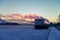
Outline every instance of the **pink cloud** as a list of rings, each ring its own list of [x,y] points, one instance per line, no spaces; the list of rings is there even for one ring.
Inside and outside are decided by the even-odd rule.
[[[39,18],[40,17],[36,14],[27,14],[23,15],[19,14],[10,14],[2,16],[7,19],[18,19],[16,20],[20,19],[27,20],[25,19],[32,20]]]

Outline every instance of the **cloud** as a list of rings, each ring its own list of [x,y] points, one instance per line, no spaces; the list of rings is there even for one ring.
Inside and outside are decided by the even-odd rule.
[[[30,19],[31,20],[38,19],[40,17],[36,14],[26,14],[24,17],[24,19]]]
[[[36,14],[32,14],[34,13],[30,14],[26,14],[24,15],[18,14],[12,14],[4,15],[3,14],[2,19],[9,20],[13,19],[18,20],[18,19],[21,20],[19,19],[23,20],[32,21],[35,19],[39,19],[37,18],[41,17]]]
[[[44,19],[45,23],[49,23],[49,20],[41,16],[39,16],[36,14],[32,14],[34,13],[30,14],[26,14],[24,15],[18,14],[12,14],[4,15],[0,16],[2,17],[2,19],[12,22],[23,23],[30,23],[26,21],[34,21],[36,19]]]

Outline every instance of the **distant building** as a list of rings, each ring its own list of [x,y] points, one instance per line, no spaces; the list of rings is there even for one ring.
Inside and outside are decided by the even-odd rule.
[[[0,24],[3,23],[5,23],[5,20],[2,20],[0,16]]]

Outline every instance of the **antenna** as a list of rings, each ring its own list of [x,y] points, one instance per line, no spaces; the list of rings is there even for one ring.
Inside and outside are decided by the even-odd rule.
[[[4,16],[0,14],[0,21],[2,16],[3,17]]]
[[[1,16],[0,14],[0,20],[1,18],[2,14]]]
[[[60,13],[58,17],[58,22],[60,22]]]

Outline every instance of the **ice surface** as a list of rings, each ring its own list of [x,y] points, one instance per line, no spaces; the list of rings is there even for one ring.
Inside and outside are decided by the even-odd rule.
[[[46,40],[47,36],[49,30],[45,29],[41,30],[37,30],[32,28],[12,28],[8,29],[0,29],[0,40]]]
[[[0,40],[60,40],[60,31],[58,30],[54,27],[53,27],[49,29],[38,29],[38,30],[33,28],[27,27],[23,27],[19,28],[1,28],[0,31]]]
[[[49,34],[48,40],[60,40],[60,30],[59,30],[54,27],[52,27]]]

